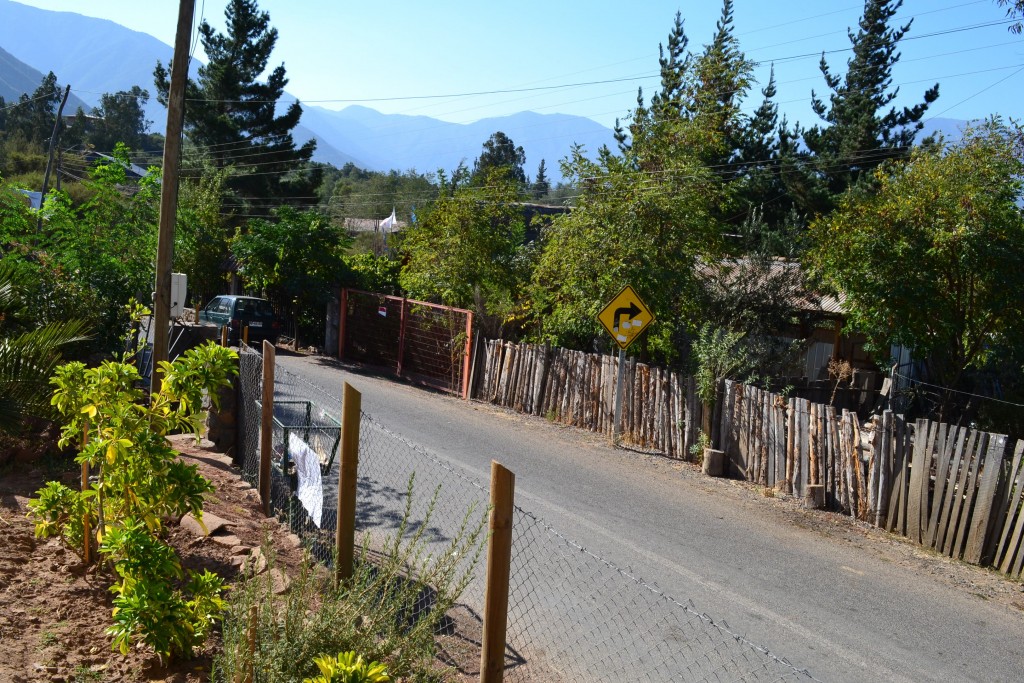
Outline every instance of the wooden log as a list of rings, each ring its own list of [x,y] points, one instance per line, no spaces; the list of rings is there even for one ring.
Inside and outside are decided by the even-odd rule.
[[[790,398],[788,402],[787,413],[787,443],[784,486],[783,489],[785,493],[792,494],[793,490],[793,471],[795,466],[796,456],[796,440],[795,435],[797,422],[796,421],[796,406],[795,399]]]
[[[820,484],[808,484],[805,488],[803,499],[803,504],[805,508],[812,509],[823,509],[825,505],[825,492],[824,485]]]
[[[775,428],[775,442],[774,446],[775,454],[775,471],[773,485],[777,488],[783,487],[785,481],[786,461],[786,417],[785,402],[781,395],[775,395],[773,405]]]
[[[809,406],[808,453],[808,465],[809,463],[807,482],[808,486],[820,484],[819,463],[819,449],[818,436],[819,432],[818,413],[818,404],[812,402]]]
[[[831,405],[827,405],[825,409],[826,419],[826,428],[828,433],[826,497],[826,506],[838,510],[840,497],[838,488],[841,484],[841,477],[839,467],[840,460],[838,455],[839,441],[839,433],[835,408]]]
[[[970,461],[965,485],[962,491],[963,500],[960,518],[955,539],[952,548],[952,557],[957,558],[961,557],[964,550],[970,529],[970,520],[975,501],[984,454],[988,450],[989,433],[979,432],[978,445]]]
[[[722,450],[706,448],[703,453],[702,471],[705,475],[713,477],[720,477],[724,475],[725,465],[725,454]]]
[[[343,388],[341,439],[341,460],[339,466],[339,476],[336,505],[337,519],[335,534],[335,544],[336,562],[334,578],[336,588],[352,578],[354,567],[357,484],[358,470],[359,438],[361,415],[361,394],[345,381]]]
[[[878,488],[876,495],[878,507],[876,513],[875,525],[879,527],[885,527],[888,517],[888,508],[893,462],[893,414],[891,410],[887,410],[882,413],[879,452],[879,465]]]
[[[513,529],[515,475],[497,462],[492,461],[488,547],[486,563],[486,577],[481,648],[480,683],[500,683],[503,679],[505,664],[506,637]]]
[[[858,495],[858,518],[862,520],[867,520],[868,514],[868,497],[866,476],[864,470],[864,462],[862,458],[862,439],[860,429],[859,420],[856,413],[851,412],[850,416],[853,429],[853,449],[852,453],[854,461],[857,478]]]
[[[984,561],[990,559],[991,553],[990,549],[992,532],[993,512],[1002,473],[1007,439],[1005,435],[992,434],[989,440],[989,446],[984,457],[978,490],[970,524],[970,528],[964,552],[964,560],[973,564],[980,564]]]
[[[757,407],[758,424],[759,444],[758,448],[759,454],[759,480],[762,485],[769,486],[771,483],[769,477],[769,462],[768,451],[770,443],[770,433],[768,415],[769,393],[764,390],[759,390],[759,403]]]
[[[872,523],[876,519],[878,510],[878,474],[881,446],[881,438],[880,434],[881,426],[879,416],[875,415],[872,419],[872,433],[870,439],[870,449],[868,459],[868,475],[866,479],[867,487],[867,509],[868,521]]]

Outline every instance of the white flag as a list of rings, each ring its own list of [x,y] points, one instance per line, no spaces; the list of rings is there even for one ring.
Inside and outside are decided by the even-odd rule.
[[[380,230],[383,231],[390,230],[394,231],[394,226],[396,222],[396,216],[394,208],[391,215],[380,223]]]

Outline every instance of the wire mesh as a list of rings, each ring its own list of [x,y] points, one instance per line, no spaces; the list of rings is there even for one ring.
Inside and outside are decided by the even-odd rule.
[[[806,670],[799,669],[713,620],[690,603],[681,602],[569,539],[529,510],[515,506],[505,674],[508,681],[763,681],[814,680]],[[452,541],[463,533],[465,520],[487,512],[490,497],[485,486],[448,462],[398,434],[364,413],[361,419],[356,530],[360,538],[369,538],[371,546],[384,544],[401,530],[406,537],[420,533],[429,554],[450,551]],[[468,554],[459,561],[473,572],[456,609],[459,635],[479,655],[485,587],[485,565]],[[275,399],[287,400],[302,396],[333,414],[340,414],[340,397],[277,367]],[[324,528],[335,528],[338,460],[324,478]],[[333,532],[325,539],[321,531],[302,527],[297,531],[318,558],[329,562]]]
[[[448,391],[461,392],[464,378],[468,311],[385,295],[347,289],[344,331],[344,357],[349,360],[390,369],[404,377]]]

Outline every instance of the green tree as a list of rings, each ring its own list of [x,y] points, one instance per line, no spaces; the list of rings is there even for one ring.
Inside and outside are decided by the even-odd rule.
[[[150,121],[146,120],[144,108],[149,100],[149,92],[137,86],[133,86],[130,90],[113,93],[104,93],[101,97],[100,105],[93,110],[92,114],[97,120],[92,123],[88,135],[88,140],[99,152],[111,153],[119,141],[134,150],[142,150],[147,146]]]
[[[220,34],[205,20],[199,27],[200,39],[209,62],[199,68],[197,81],[189,80],[186,89],[185,129],[190,140],[205,150],[216,167],[233,167],[229,187],[251,203],[250,213],[269,214],[269,206],[291,197],[307,197],[313,195],[320,183],[319,170],[308,164],[315,148],[315,139],[296,148],[292,133],[303,114],[298,102],[290,103],[279,116],[276,110],[288,82],[284,66],[280,65],[268,71],[269,60],[278,36],[276,29],[271,27],[269,14],[258,10],[256,0],[230,0],[225,11],[227,34]],[[169,76],[166,68],[159,61],[154,72],[158,101],[166,105],[169,91]],[[258,80],[266,73],[265,81]]]
[[[521,208],[518,204],[519,183],[510,177],[508,168],[490,168],[477,184],[466,183],[467,175],[463,167],[455,171],[450,178],[440,173],[440,196],[427,215],[405,231],[402,247],[406,262],[399,281],[411,297],[436,301],[449,305],[471,308],[478,313],[490,334],[497,334],[503,322],[518,314],[524,284],[529,281],[529,249],[524,244],[525,224]]]
[[[899,90],[892,88],[892,70],[899,59],[898,44],[911,28],[912,20],[897,29],[890,25],[903,0],[866,0],[857,34],[849,33],[853,54],[847,65],[845,77],[833,74],[822,54],[820,68],[830,93],[827,104],[812,91],[812,107],[823,123],[801,132],[806,151],[798,154],[803,172],[785,175],[798,186],[793,189],[793,194],[802,200],[802,209],[810,215],[824,214],[834,207],[839,196],[862,180],[871,178],[873,169],[887,160],[907,157],[929,105],[937,99],[939,92],[938,84],[927,90],[920,104],[899,109],[891,105]]]
[[[965,134],[963,140],[942,150],[916,148],[907,162],[889,162],[876,171],[877,194],[867,195],[845,194],[835,212],[811,224],[813,248],[808,257],[817,276],[845,297],[851,326],[867,334],[883,361],[889,344],[907,345],[917,358],[927,361],[933,383],[955,389],[961,387],[967,371],[985,366],[997,346],[1020,347],[1024,341],[1024,300],[1020,296],[1024,283],[1024,218],[1020,209],[1024,168],[1018,145],[1020,132],[995,120]]]
[[[545,197],[550,191],[550,184],[546,170],[546,161],[542,159],[538,167],[537,174],[532,186],[532,195],[535,200],[539,200]]]
[[[291,207],[283,206],[274,210],[272,218],[249,220],[246,231],[238,230],[230,248],[239,263],[240,272],[247,282],[289,313],[293,324],[293,335],[298,343],[300,335],[322,334],[326,305],[345,281],[349,272],[344,258],[351,239],[325,215],[316,211],[300,211]]]
[[[503,132],[497,131],[485,142],[481,153],[474,163],[473,174],[474,180],[479,183],[485,181],[490,169],[507,169],[508,178],[522,186],[526,184],[525,172],[523,167],[526,161],[525,152],[521,146],[517,147],[511,139]]]
[[[176,271],[187,274],[190,299],[200,305],[225,290],[227,277],[225,265],[230,254],[228,224],[230,212],[226,215],[225,198],[228,170],[206,166],[200,175],[181,177],[175,237],[174,263]]]

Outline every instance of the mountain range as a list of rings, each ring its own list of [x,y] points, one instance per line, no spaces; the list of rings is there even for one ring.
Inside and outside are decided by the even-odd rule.
[[[313,137],[318,141],[314,159],[340,167],[349,161],[366,170],[415,170],[429,174],[439,169],[452,170],[462,161],[470,166],[491,134],[501,130],[526,151],[526,172],[532,176],[542,158],[546,163],[548,177],[556,181],[561,178],[558,162],[569,154],[573,144],[581,144],[591,155],[603,145],[614,146],[613,131],[590,119],[572,115],[525,112],[463,124],[448,122],[425,116],[388,115],[363,106],[351,106],[339,111],[303,104],[304,114],[293,134],[299,144]],[[173,48],[150,35],[128,29],[116,23],[72,13],[43,10],[8,0],[0,0],[0,95],[10,102],[38,87],[44,73],[54,71],[61,85],[72,84],[73,98],[66,111],[97,106],[101,95],[140,86],[154,95],[153,70],[158,60],[169,65]],[[935,118],[926,123],[924,133],[941,132],[949,139],[958,138],[965,121]],[[167,113],[153,96],[145,109],[153,132],[163,132]],[[193,60],[189,73],[195,78],[199,64]]]
[[[293,135],[299,143],[315,137],[318,144],[314,159],[340,167],[349,161],[367,170],[415,170],[429,173],[441,169],[452,170],[463,160],[470,166],[492,133],[501,130],[526,150],[528,174],[532,174],[541,160],[545,159],[549,178],[559,179],[558,161],[569,154],[572,145],[577,142],[593,153],[602,145],[614,144],[612,130],[584,117],[526,112],[461,125],[424,116],[387,115],[366,107],[352,106],[340,111],[303,104],[304,114]],[[164,132],[166,111],[155,99],[152,72],[158,60],[168,65],[173,52],[172,47],[147,34],[134,31],[113,22],[72,13],[43,10],[8,0],[0,0],[0,94],[10,103],[22,92],[33,92],[46,72],[53,71],[61,85],[70,84],[78,101],[66,107],[69,112],[98,105],[101,95],[140,86],[153,95],[145,109],[153,132]],[[195,78],[199,65],[193,60],[189,73]]]

